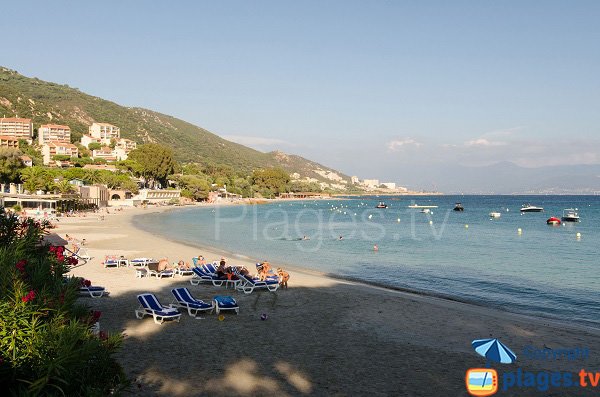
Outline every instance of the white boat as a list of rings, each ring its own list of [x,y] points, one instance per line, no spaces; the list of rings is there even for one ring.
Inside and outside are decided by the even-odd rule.
[[[438,208],[438,206],[434,205],[422,205],[412,204],[408,206],[408,208],[415,209],[436,208]]]
[[[489,214],[490,218],[499,218],[501,217],[501,213],[499,212],[490,212]]]
[[[522,208],[519,210],[522,212],[543,212],[543,207],[539,207],[531,205],[532,204],[523,204]]]
[[[563,210],[563,214],[561,220],[564,222],[580,222],[580,218],[577,212],[577,209],[569,208],[570,209],[565,209]]]
[[[424,208],[419,212],[424,213],[429,213],[431,212],[429,208]]]

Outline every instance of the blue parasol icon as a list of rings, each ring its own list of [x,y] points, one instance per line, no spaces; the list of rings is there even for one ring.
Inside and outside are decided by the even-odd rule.
[[[497,339],[493,338],[494,339],[479,339],[472,342],[473,347],[477,353],[484,357],[489,361],[507,364],[515,362],[517,355]]]

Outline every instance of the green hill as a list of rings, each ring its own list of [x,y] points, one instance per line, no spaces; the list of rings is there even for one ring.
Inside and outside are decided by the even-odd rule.
[[[340,184],[334,180],[340,179],[349,182],[349,177],[334,170],[301,157],[278,152],[264,153],[224,139],[202,128],[173,117],[142,108],[120,106],[116,103],[86,94],[75,88],[24,76],[10,69],[0,67],[0,116],[32,118],[35,128],[42,124],[55,123],[67,125],[72,129],[72,141],[79,141],[80,137],[88,131],[88,126],[95,122],[106,122],[120,127],[122,137],[134,140],[139,144],[151,142],[161,144],[173,148],[177,161],[185,162],[226,164],[241,172],[249,172],[257,168],[280,166],[291,174],[296,173],[302,178],[307,177],[330,183]]]

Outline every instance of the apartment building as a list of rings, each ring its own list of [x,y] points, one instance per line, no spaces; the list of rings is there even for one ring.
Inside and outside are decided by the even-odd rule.
[[[129,139],[123,138],[122,138],[117,141],[116,148],[118,148],[122,149],[127,153],[137,148],[137,145],[135,141]]]
[[[39,145],[43,145],[49,142],[57,142],[70,143],[70,139],[71,133],[70,127],[65,125],[51,124],[47,124],[45,125],[41,125],[38,130],[38,141]]]
[[[33,135],[33,127],[31,119],[19,118],[0,118],[0,136],[10,136],[19,139],[24,139],[31,143]]]
[[[89,128],[89,135],[94,138],[98,138],[101,139],[103,144],[110,144],[110,140],[113,139],[118,140],[120,137],[120,128],[110,124],[106,123],[93,123]]]
[[[63,155],[71,157],[78,157],[78,147],[70,143],[56,142],[48,142],[42,146],[43,164],[46,165],[50,164],[53,156],[59,155]]]
[[[12,136],[8,136],[0,135],[0,147],[7,148],[18,148],[19,146],[19,142],[18,144],[19,139]]]

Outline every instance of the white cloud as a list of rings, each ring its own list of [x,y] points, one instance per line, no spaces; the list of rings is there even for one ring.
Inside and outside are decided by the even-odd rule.
[[[503,146],[507,145],[507,142],[497,141],[493,141],[483,138],[480,138],[476,139],[465,142],[465,146],[470,147],[488,147]]]
[[[411,146],[417,147],[417,148],[423,145],[423,144],[419,142],[412,138],[404,138],[406,139],[397,140],[393,140],[387,143],[387,147],[389,151],[397,151],[404,147]]]

